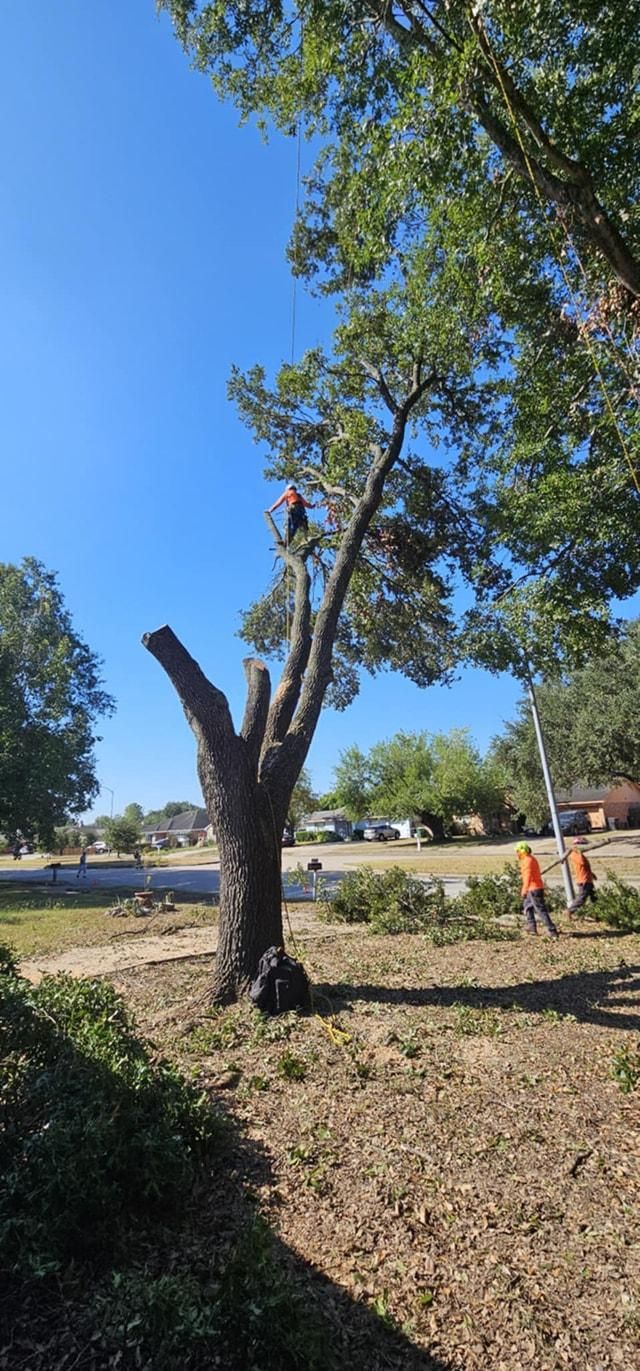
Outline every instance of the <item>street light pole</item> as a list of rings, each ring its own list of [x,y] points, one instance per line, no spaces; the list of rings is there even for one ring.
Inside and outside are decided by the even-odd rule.
[[[101,791],[105,790],[109,792],[111,797],[110,812],[110,817],[113,818],[114,798],[114,790],[105,784],[101,783]]]
[[[563,859],[566,852],[563,833],[560,824],[551,774],[542,729],[533,682],[529,668],[527,666],[527,691],[531,707],[535,732],[536,736],[555,837],[558,856]],[[567,861],[563,860],[561,864],[563,881],[568,905],[574,900],[574,891],[573,884]]]

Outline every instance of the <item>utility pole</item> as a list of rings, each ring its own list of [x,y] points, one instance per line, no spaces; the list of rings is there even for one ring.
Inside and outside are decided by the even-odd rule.
[[[561,859],[565,854],[564,836],[560,825],[552,779],[549,766],[533,682],[529,666],[527,665],[526,677],[527,691],[531,707],[534,725],[554,832],[558,855]],[[562,861],[561,865],[563,881],[568,905],[572,902],[575,894],[572,880],[567,861]]]

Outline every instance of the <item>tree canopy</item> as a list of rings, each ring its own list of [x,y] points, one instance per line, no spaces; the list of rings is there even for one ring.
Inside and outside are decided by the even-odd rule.
[[[485,367],[494,365],[494,404],[467,431],[444,483],[434,471],[421,499],[443,548],[451,546],[437,516],[443,505],[469,547],[477,602],[458,640],[465,655],[490,667],[523,668],[525,654],[540,670],[549,670],[563,649],[584,650],[586,626],[595,643],[612,595],[628,596],[640,582],[637,376],[633,352],[638,320],[638,248],[637,69],[632,38],[640,16],[637,2],[621,12],[613,2],[589,8],[564,1],[527,7],[496,0],[472,11],[459,0],[431,4],[302,0],[295,12],[257,0],[222,7],[202,0],[161,0],[193,61],[243,113],[268,119],[287,134],[301,124],[319,149],[290,249],[295,270],[321,289],[348,297],[395,277],[438,326],[443,340],[483,338]],[[410,580],[416,549],[399,536],[396,566]],[[451,435],[430,429],[424,436],[448,447]]]
[[[410,817],[423,823],[432,830],[434,837],[441,837],[450,830],[453,820],[469,814],[491,814],[503,808],[504,795],[499,776],[491,763],[483,760],[464,729],[455,729],[447,733],[398,733],[390,740],[376,744],[364,755],[358,747],[351,747],[343,753],[335,770],[335,795],[350,816],[358,820],[366,815],[387,814],[390,819]]]
[[[100,716],[113,712],[114,700],[103,688],[100,661],[74,629],[54,574],[33,558],[26,558],[20,565],[0,564],[0,827],[8,836],[17,832],[49,842],[55,827],[66,823],[68,815],[80,814],[98,793],[94,752],[96,722]]]
[[[547,681],[535,688],[554,782],[561,790],[577,784],[594,785],[612,784],[617,777],[640,781],[640,621],[636,620],[625,631],[619,642],[612,642],[603,652],[566,678]],[[494,739],[491,755],[503,774],[513,804],[534,827],[542,825],[548,817],[548,807],[529,703],[524,697],[519,706],[516,720],[507,724],[502,734]]]
[[[115,816],[106,822],[104,830],[106,839],[110,847],[119,854],[121,851],[133,853],[142,840],[140,822],[133,817],[128,817],[126,813]]]

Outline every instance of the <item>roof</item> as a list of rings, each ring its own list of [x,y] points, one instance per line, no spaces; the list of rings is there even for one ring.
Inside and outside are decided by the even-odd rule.
[[[304,822],[318,823],[338,819],[346,820],[347,816],[343,808],[317,811],[311,814],[304,816]]]
[[[155,824],[151,827],[145,827],[145,831],[150,832],[174,833],[206,830],[209,826],[209,818],[205,808],[194,808],[180,813],[171,818]]]
[[[575,785],[566,791],[558,791],[556,797],[557,801],[564,804],[573,802],[577,803],[600,802],[604,799],[612,788],[611,785],[596,787],[586,787],[579,785]]]

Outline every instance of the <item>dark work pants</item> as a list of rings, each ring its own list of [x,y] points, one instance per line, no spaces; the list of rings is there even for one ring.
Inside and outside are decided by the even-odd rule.
[[[597,898],[593,882],[578,883],[578,893],[576,897],[568,907],[568,912],[573,913],[583,906],[589,899],[594,904]]]
[[[557,931],[550,917],[547,909],[543,889],[529,890],[523,898],[522,906],[528,931],[537,932],[536,921],[536,915],[538,915],[547,932],[553,934]]]
[[[289,505],[288,518],[288,541],[291,542],[299,529],[308,530],[308,522],[305,507],[301,504]]]

